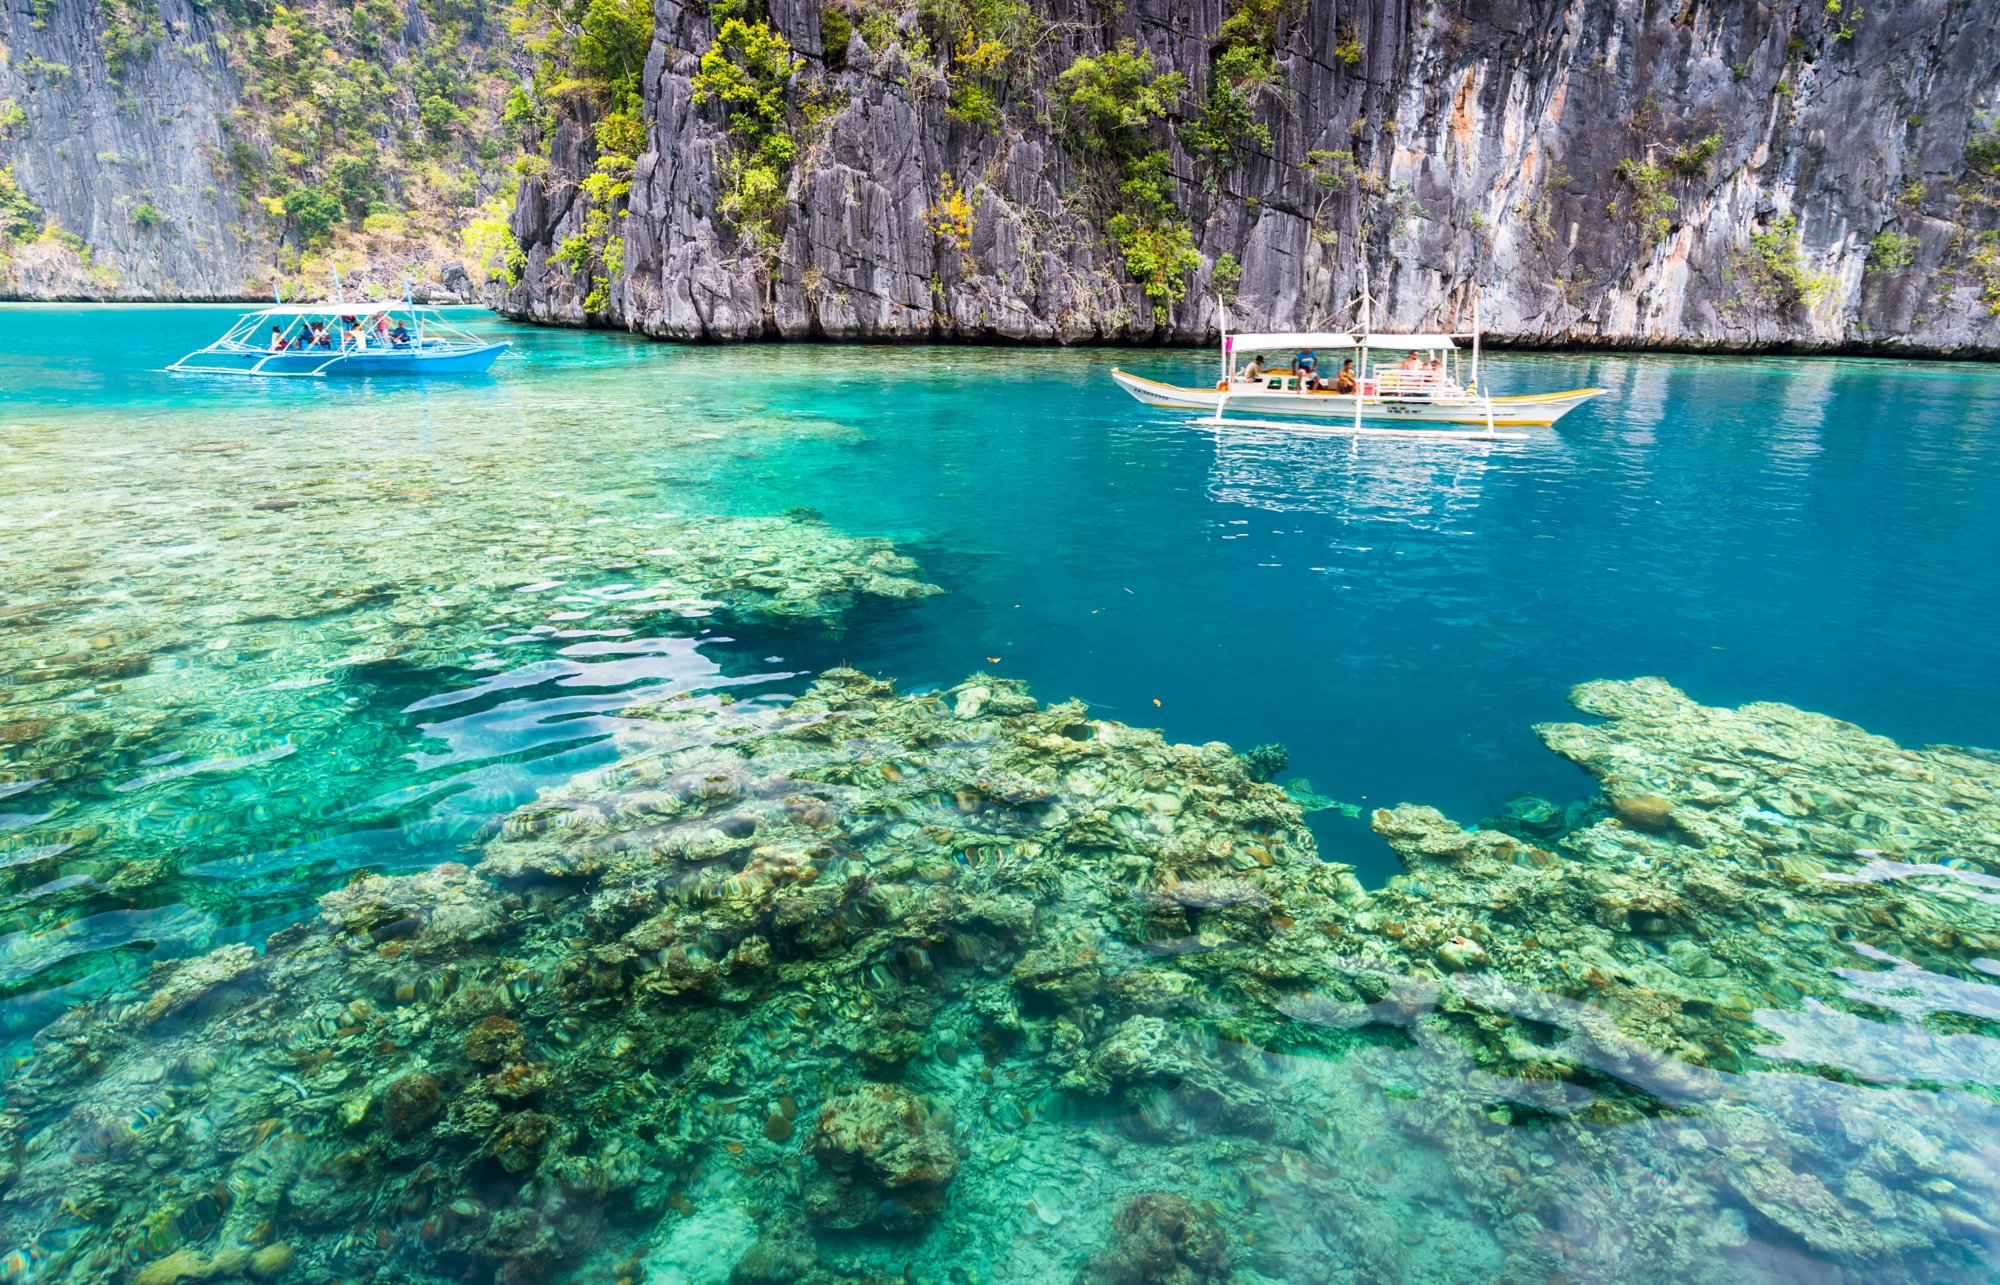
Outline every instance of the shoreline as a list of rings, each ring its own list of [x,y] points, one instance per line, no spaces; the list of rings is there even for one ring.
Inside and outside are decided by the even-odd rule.
[[[1505,335],[1490,332],[1482,336],[1481,347],[1495,352],[1652,356],[1848,358],[1954,363],[2000,362],[2000,345],[1941,348],[1892,339],[1813,342],[1738,343],[1692,339],[1635,340],[1616,337]],[[932,346],[1035,349],[1151,349],[1192,352],[1213,351],[1214,339],[1087,338],[1071,341],[1016,339],[996,334],[970,336],[936,333],[838,336],[823,334],[796,336],[769,334],[747,338],[658,336],[630,327],[545,321],[510,313],[478,301],[418,301],[423,307],[479,309],[507,322],[551,330],[583,330],[621,333],[663,344],[702,347],[783,345],[877,347],[887,348]],[[270,301],[262,296],[101,299],[78,297],[31,297],[0,295],[0,308],[67,307],[119,308],[260,306]]]

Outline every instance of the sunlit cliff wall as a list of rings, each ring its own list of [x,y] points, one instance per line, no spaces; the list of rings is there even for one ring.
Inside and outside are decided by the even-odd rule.
[[[969,122],[954,104],[963,66],[936,50],[936,3],[905,11],[857,3],[828,24],[821,0],[770,0],[768,21],[802,59],[790,90],[798,152],[763,247],[721,208],[734,147],[721,102],[693,93],[717,28],[707,8],[658,0],[656,38],[643,85],[649,148],[633,166],[622,250],[589,313],[590,268],[550,254],[579,234],[587,211],[577,186],[598,155],[587,109],[555,130],[546,169],[524,187],[513,225],[529,260],[503,309],[533,320],[617,326],[673,338],[944,338],[1198,340],[1214,331],[1218,281],[1242,324],[1342,321],[1370,262],[1378,326],[1469,322],[1475,299],[1488,330],[1517,341],[1694,346],[1900,347],[1962,353],[2000,351],[2000,266],[1991,235],[2000,182],[1981,143],[2000,70],[2000,30],[1988,5],[1941,0],[1840,8],[1820,0],[1470,0],[1463,4],[1268,4],[1275,80],[1244,95],[1267,134],[1223,160],[1189,151],[1187,130],[1210,95],[1234,0],[1034,0],[1032,32],[988,83],[999,119]],[[1068,128],[1059,71],[1128,39],[1189,81],[1172,118],[1153,127],[1149,143],[1171,157],[1174,193],[1201,259],[1158,316],[1105,227],[1119,207],[1117,175]],[[947,175],[966,200],[962,229],[951,226]]]

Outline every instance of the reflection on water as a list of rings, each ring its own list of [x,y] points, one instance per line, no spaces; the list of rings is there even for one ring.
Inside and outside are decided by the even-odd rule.
[[[1489,469],[1509,467],[1509,457],[1532,451],[1560,450],[1557,438],[1531,444],[1309,439],[1256,428],[1212,430],[1216,450],[1208,494],[1218,503],[1261,509],[1276,513],[1309,512],[1329,515],[1365,532],[1369,523],[1395,535],[1410,530],[1460,536],[1474,532],[1483,494],[1482,481]]]
[[[1571,697],[1589,721],[1526,726],[1568,686],[1643,639],[1683,630],[1726,690],[1793,654],[1804,683],[1842,650],[1815,636],[1738,661],[1756,630],[1827,598],[1861,660],[1930,655],[1938,614],[1963,609],[1904,720],[1979,719],[1991,471],[1946,410],[1987,386],[1907,376],[1908,436],[1853,436],[1852,401],[1878,367],[1608,361],[1590,381],[1622,391],[1555,436],[1480,446],[1187,433],[1086,390],[1090,355],[782,350],[763,359],[785,376],[714,402],[710,355],[587,335],[529,335],[524,380],[397,390],[191,388],[96,371],[95,410],[29,378],[0,482],[10,593],[0,609],[0,1281],[1251,1281],[1986,1280],[2000,1239],[2000,759],[1978,750],[1909,747],[1790,705],[1702,706],[1660,680],[1584,683]],[[1266,776],[1303,770],[1343,799],[1380,789],[1378,759],[1403,797],[1451,804],[1361,810],[1402,873],[1359,879]],[[1861,492],[1906,519],[1837,549],[1826,524]],[[1754,438],[1693,412],[1748,389],[1771,427]],[[1070,684],[1104,703],[1038,704]]]

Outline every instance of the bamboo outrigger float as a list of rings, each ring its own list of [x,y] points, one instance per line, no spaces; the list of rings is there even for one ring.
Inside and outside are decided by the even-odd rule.
[[[1517,429],[1551,426],[1565,413],[1606,390],[1584,388],[1541,394],[1494,396],[1480,383],[1480,336],[1475,303],[1472,330],[1459,332],[1379,333],[1368,329],[1368,296],[1363,285],[1360,326],[1354,331],[1230,333],[1226,308],[1221,308],[1221,374],[1212,388],[1185,387],[1139,377],[1114,367],[1111,377],[1137,400],[1159,408],[1210,412],[1198,424],[1327,433],[1478,440],[1523,440],[1530,435]],[[1326,354],[1316,372],[1320,386],[1295,367],[1289,355],[1303,351]],[[1440,363],[1434,369],[1428,359],[1413,367],[1370,360],[1375,353],[1426,354]],[[1237,357],[1272,352],[1286,353],[1285,365],[1262,369],[1253,363],[1238,368]],[[1354,392],[1335,391],[1333,372],[1344,359],[1354,362]],[[1224,417],[1229,410],[1284,419]]]

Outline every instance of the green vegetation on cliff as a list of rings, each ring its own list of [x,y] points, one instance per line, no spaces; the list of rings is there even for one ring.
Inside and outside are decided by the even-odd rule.
[[[35,238],[44,226],[42,211],[21,191],[15,180],[12,167],[0,168],[0,266],[9,262],[17,245]]]
[[[722,209],[752,253],[769,254],[777,247],[776,222],[784,204],[790,173],[799,145],[792,129],[791,86],[801,64],[786,39],[740,0],[717,5],[713,14],[719,25],[713,45],[702,56],[692,91],[696,103],[714,102],[721,108],[732,147],[725,163]]]
[[[1299,18],[1305,11],[1303,0],[1243,0],[1218,31],[1219,51],[1214,60],[1211,85],[1199,118],[1184,129],[1182,139],[1190,152],[1207,160],[1215,171],[1227,169],[1254,152],[1270,152],[1274,142],[1269,128],[1256,119],[1257,104],[1268,94],[1282,89],[1283,81],[1276,62],[1281,20]],[[1212,175],[1210,184],[1220,186]]]
[[[501,111],[520,59],[499,5],[484,0],[363,0],[351,6],[316,0],[287,5],[253,0],[225,0],[218,10],[227,27],[218,42],[243,83],[243,103],[226,118],[227,155],[221,158],[242,199],[262,208],[276,236],[280,270],[309,278],[316,289],[328,261],[403,259],[417,268],[447,254],[482,201],[513,196],[509,163],[521,148],[520,131]]]
[[[1782,310],[1800,306],[1811,308],[1822,302],[1836,283],[1832,275],[1810,270],[1804,259],[1797,217],[1788,212],[1777,217],[1766,228],[1753,232],[1732,257],[1730,272],[1744,284],[1755,299],[1771,309]]]
[[[1102,202],[1114,211],[1104,225],[1120,249],[1127,271],[1142,284],[1158,319],[1187,294],[1188,278],[1203,262],[1179,204],[1170,155],[1158,146],[1157,127],[1168,118],[1187,91],[1182,74],[1158,69],[1152,54],[1126,42],[1100,56],[1079,58],[1056,79],[1059,94],[1066,107],[1065,128],[1084,151],[1108,160],[1116,176],[1115,199]]]
[[[623,274],[625,203],[636,158],[647,146],[639,81],[654,32],[651,0],[528,0],[514,22],[514,33],[533,64],[530,82],[510,95],[505,114],[508,121],[532,123],[543,150],[526,168],[535,171],[546,159],[546,147],[565,111],[595,119],[590,132],[596,151],[589,171],[576,179],[576,196],[583,211],[580,227],[555,247],[552,260],[564,265],[587,287],[583,307],[592,314],[605,309],[611,286]],[[494,268],[510,282],[520,266],[518,245],[486,226],[475,226],[473,245],[501,247],[504,257]]]

